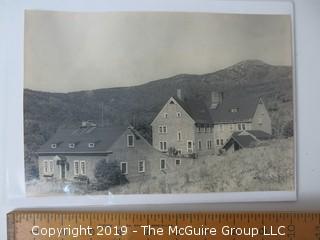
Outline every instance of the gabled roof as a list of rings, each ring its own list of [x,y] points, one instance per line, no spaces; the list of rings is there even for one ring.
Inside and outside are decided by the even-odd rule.
[[[268,140],[272,138],[272,135],[261,130],[246,130],[246,132],[250,133],[252,135],[257,138],[257,139],[262,141],[264,140]]]
[[[181,100],[177,97],[173,97],[184,110],[194,119],[196,123],[203,123],[214,124],[223,123],[246,122],[251,121],[255,113],[260,98],[255,96],[247,95],[228,95],[226,94],[223,99],[216,109],[210,109],[204,102],[199,99],[189,99]],[[234,109],[235,111],[231,110]]]
[[[252,146],[253,142],[254,143],[258,141],[253,137],[250,135],[241,135],[243,136],[239,135],[241,136],[234,136],[232,137],[241,147],[246,148]]]
[[[222,103],[218,105],[217,109],[210,109],[210,112],[213,123],[218,124],[216,123],[221,123],[242,122],[251,121],[254,115],[259,101],[259,97],[252,96],[248,95],[233,95],[229,96],[224,96]],[[231,110],[234,109],[235,111]]]
[[[268,140],[272,138],[273,137],[269,134],[263,131],[259,130],[247,130],[245,131],[240,131],[234,132],[229,140],[224,146],[223,148],[224,148],[229,145],[229,142],[231,141],[235,141],[241,146],[239,147],[246,148],[251,147],[253,144],[259,141]]]
[[[213,122],[212,121],[209,111],[204,102],[198,99],[189,99],[181,100],[177,97],[173,97],[182,108],[193,118],[196,123],[205,123],[209,124]]]
[[[108,153],[108,150],[115,141],[123,134],[127,127],[119,126],[114,127],[82,127],[70,129],[60,129],[44,144],[38,149],[37,153],[40,154],[48,153],[52,154],[69,153],[67,154],[78,153]],[[69,148],[69,143],[75,143],[75,148]],[[89,143],[94,143],[95,146],[91,148],[87,147]],[[52,144],[56,144],[56,148],[51,147]]]

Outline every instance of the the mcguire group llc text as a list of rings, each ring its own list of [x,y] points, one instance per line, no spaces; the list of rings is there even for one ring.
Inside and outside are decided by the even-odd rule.
[[[288,226],[273,226],[251,227],[238,227],[226,225],[219,227],[211,227],[203,226],[195,227],[190,225],[181,227],[181,226],[170,225],[165,227],[161,226],[142,225],[137,228],[133,228],[126,226],[99,225],[95,227],[80,225],[76,227],[71,227],[70,225],[67,227],[49,227],[33,226],[31,232],[34,237],[39,236],[45,236],[51,238],[62,238],[68,236],[76,237],[85,236],[122,236],[130,234],[133,235],[142,232],[144,236],[216,236],[248,236],[253,238],[257,236],[285,236],[289,232]]]

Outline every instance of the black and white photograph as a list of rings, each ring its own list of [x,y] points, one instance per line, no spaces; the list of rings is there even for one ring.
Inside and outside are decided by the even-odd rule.
[[[24,129],[24,156],[26,191],[28,196],[131,194],[166,194],[295,191],[295,107],[292,26],[291,15],[213,13],[195,12],[74,12],[25,10],[24,50],[24,87],[23,91]]]

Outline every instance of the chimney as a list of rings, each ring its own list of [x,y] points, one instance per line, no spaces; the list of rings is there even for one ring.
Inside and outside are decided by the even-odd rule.
[[[210,109],[215,109],[219,106],[218,105],[222,103],[223,99],[223,92],[219,92],[213,91],[211,94],[211,104]]]
[[[181,89],[177,89],[177,94],[178,100],[179,98],[182,102],[183,100],[183,98]]]

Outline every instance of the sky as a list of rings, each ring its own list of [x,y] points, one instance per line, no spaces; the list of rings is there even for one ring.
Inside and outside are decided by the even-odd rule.
[[[258,59],[273,65],[291,65],[291,28],[289,16],[273,15],[253,15],[239,14],[139,12],[78,13],[28,10],[25,14],[24,87],[35,90],[54,92],[66,92],[104,88],[139,85],[147,82],[180,74],[201,74],[210,73],[248,59]]]

